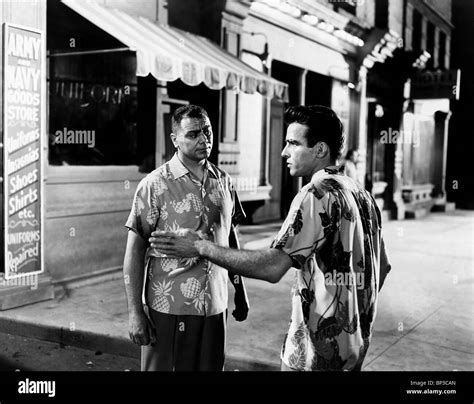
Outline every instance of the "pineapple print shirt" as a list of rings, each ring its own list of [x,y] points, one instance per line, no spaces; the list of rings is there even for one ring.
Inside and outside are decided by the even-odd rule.
[[[360,366],[366,354],[371,336],[372,325],[376,314],[379,281],[390,269],[381,234],[381,219],[379,210],[370,194],[341,172],[340,167],[329,167],[316,172],[309,183],[303,187],[293,200],[289,213],[272,247],[285,251],[290,257],[296,270],[295,283],[292,289],[292,311],[289,329],[282,347],[281,359],[289,367],[300,371],[321,370],[351,370]]]
[[[184,228],[192,229],[222,246],[228,246],[228,239],[232,225],[241,221],[244,215],[229,175],[208,162],[204,177],[204,184],[196,181],[175,154],[171,160],[149,174],[139,183],[134,198],[133,206],[125,226],[139,235],[149,244],[148,240],[154,230],[176,231]],[[227,281],[228,275],[226,270],[200,258],[170,258],[150,247],[146,250],[146,275],[143,299],[145,304],[158,312],[179,315],[190,315],[211,316],[226,311],[228,296]],[[183,268],[176,276],[172,270]]]

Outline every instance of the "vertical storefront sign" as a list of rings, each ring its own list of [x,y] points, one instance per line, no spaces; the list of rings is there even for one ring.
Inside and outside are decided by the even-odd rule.
[[[43,204],[42,139],[44,120],[43,114],[44,94],[43,78],[44,70],[44,38],[41,31],[4,23],[3,32],[3,98],[4,102],[3,115],[3,173],[4,217],[5,229],[4,234],[5,278],[10,279],[44,272],[43,257]]]

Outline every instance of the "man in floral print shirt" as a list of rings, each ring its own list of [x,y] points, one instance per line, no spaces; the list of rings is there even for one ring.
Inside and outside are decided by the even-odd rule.
[[[153,232],[151,245],[163,252],[172,255],[186,251],[186,257],[200,256],[242,275],[277,283],[290,267],[295,268],[295,282],[292,292],[292,312],[289,329],[281,351],[282,370],[308,371],[315,370],[360,370],[370,343],[372,327],[376,314],[378,295],[390,267],[382,238],[380,212],[371,195],[350,178],[343,174],[343,168],[335,166],[344,142],[342,123],[331,109],[320,106],[297,106],[289,109],[285,115],[288,125],[285,148],[282,153],[292,176],[306,177],[309,181],[294,198],[288,215],[270,249],[257,251],[234,250],[218,246],[194,233],[181,237],[165,232]]]
[[[228,298],[227,277],[230,276],[236,291],[235,295],[236,309],[233,314],[238,321],[245,320],[248,310],[248,303],[244,286],[240,275],[230,275],[228,271],[200,257],[170,257],[150,247],[148,240],[154,229],[179,232],[187,228],[197,231],[201,236],[223,246],[229,246],[229,236],[236,240],[233,228],[244,216],[229,175],[207,161],[211,151],[213,134],[207,113],[201,107],[189,105],[177,109],[172,118],[172,140],[177,150],[172,159],[145,177],[137,187],[132,208],[126,226],[129,230],[124,266],[125,282],[129,307],[130,335],[132,341],[142,346],[142,370],[222,370],[224,360],[226,311]]]

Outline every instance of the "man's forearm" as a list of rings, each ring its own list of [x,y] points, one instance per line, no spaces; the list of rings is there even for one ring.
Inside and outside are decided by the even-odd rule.
[[[204,240],[196,240],[195,245],[201,256],[218,265],[227,269],[232,272],[246,277],[264,280],[274,283],[278,282],[291,266],[291,260],[287,254],[277,249],[259,250],[252,251],[248,250],[239,250],[219,246],[211,242]]]
[[[139,239],[136,239],[137,235],[129,235],[129,239],[127,243],[127,247],[124,259],[123,270],[125,287],[128,305],[128,309],[131,314],[143,313],[142,296],[144,273],[144,257],[146,248]]]

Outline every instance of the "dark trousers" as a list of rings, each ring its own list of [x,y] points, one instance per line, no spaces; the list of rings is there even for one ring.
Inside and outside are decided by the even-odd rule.
[[[154,325],[157,342],[146,346],[142,346],[141,357],[141,371],[222,371],[225,357],[225,341],[226,325],[225,312],[210,317],[187,315],[174,315],[161,313],[150,309],[149,314]]]

